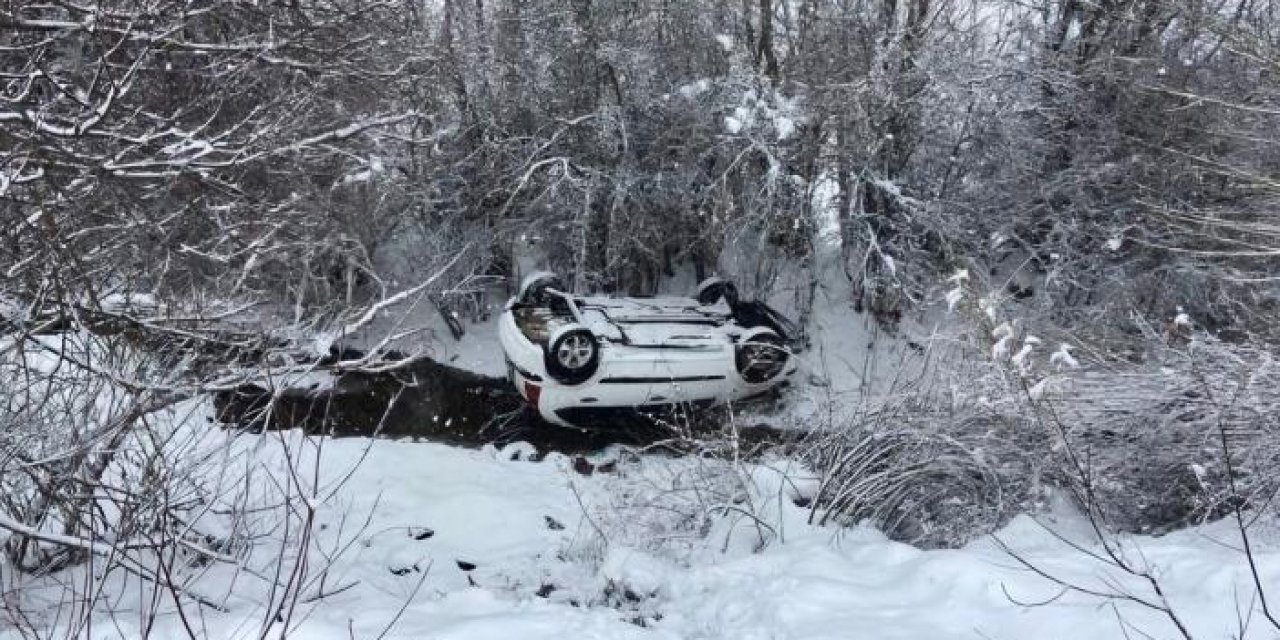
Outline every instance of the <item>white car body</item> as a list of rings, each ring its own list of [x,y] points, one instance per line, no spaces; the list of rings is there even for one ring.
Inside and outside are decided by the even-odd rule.
[[[520,394],[550,423],[581,428],[609,428],[614,412],[655,410],[675,405],[710,406],[758,395],[784,382],[797,371],[794,359],[782,347],[781,365],[770,364],[768,380],[748,381],[739,370],[740,350],[754,336],[777,334],[765,327],[742,327],[724,299],[708,306],[692,298],[623,298],[574,296],[551,290],[565,302],[557,309],[522,302],[526,286],[508,302],[500,320],[499,337],[507,359],[509,376]],[[585,327],[598,347],[596,366],[584,380],[567,383],[551,373],[548,350],[558,334],[570,329],[585,339]]]

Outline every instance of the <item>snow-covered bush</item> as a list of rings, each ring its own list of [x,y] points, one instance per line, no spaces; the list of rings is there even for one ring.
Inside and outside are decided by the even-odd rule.
[[[930,363],[914,380],[895,379],[892,389],[852,407],[833,404],[819,413],[832,423],[811,424],[812,442],[805,456],[824,478],[815,513],[821,519],[871,520],[899,539],[930,545],[954,545],[991,530],[1018,512],[1038,510],[1046,489],[1064,489],[1084,506],[1105,515],[1105,525],[1119,531],[1161,532],[1223,517],[1237,508],[1264,509],[1276,487],[1277,367],[1269,350],[1221,342],[1199,329],[1189,315],[1181,312],[1160,331],[1140,325],[1144,345],[1142,362],[1116,362],[1098,356],[1106,350],[1037,322],[1006,316],[1021,309],[981,274],[961,271],[938,291],[962,338],[931,343],[921,359]]]
[[[282,436],[271,457],[254,456],[255,443],[213,426],[208,400],[197,396],[189,371],[168,352],[147,350],[128,334],[100,335],[87,331],[65,331],[0,342],[0,577],[6,590],[0,602],[0,626],[33,638],[82,637],[105,619],[138,627],[137,636],[147,637],[158,616],[184,615],[184,637],[204,637],[195,621],[206,611],[227,611],[226,601],[240,578],[271,586],[260,597],[272,613],[258,623],[264,629],[289,627],[303,592],[323,593],[325,564],[351,544],[356,527],[327,536],[323,549],[313,536],[315,513],[325,489],[311,479],[318,472],[319,446],[301,434]],[[118,604],[124,593],[139,594],[138,604]]]
[[[1026,416],[998,398],[1005,381],[997,368],[975,358],[960,373],[953,369],[928,380],[887,392],[890,401],[864,404],[861,408],[830,411],[831,423],[816,425],[802,444],[801,456],[822,477],[812,505],[814,521],[852,524],[867,521],[894,538],[928,547],[954,547],[994,530],[1016,514],[1035,509],[1051,466],[1043,455],[1049,450],[1049,436]],[[967,380],[962,388],[946,382],[958,378]]]
[[[1279,443],[1280,371],[1271,353],[1213,341],[1194,343],[1188,351],[1165,350],[1157,363],[1106,370],[1091,369],[1071,375],[1061,389],[1031,406],[1038,420],[1058,432],[1058,451],[1069,447],[1088,464],[1069,470],[1068,478],[1077,488],[1088,482],[1093,498],[1111,526],[1128,531],[1162,531],[1224,517],[1237,507],[1253,510],[1270,509],[1269,496],[1276,490],[1277,448]]]

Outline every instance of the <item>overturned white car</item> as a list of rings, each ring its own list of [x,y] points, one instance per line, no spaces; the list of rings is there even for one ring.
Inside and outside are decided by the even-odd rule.
[[[499,337],[507,359],[509,377],[521,395],[550,423],[583,428],[606,428],[616,425],[619,417],[656,412],[683,405],[701,408],[759,395],[786,381],[796,370],[791,346],[800,338],[795,325],[762,302],[741,302],[732,283],[712,278],[699,285],[694,297],[642,298],[587,297],[568,294],[553,273],[541,272],[526,277],[517,295],[508,301],[499,324]]]

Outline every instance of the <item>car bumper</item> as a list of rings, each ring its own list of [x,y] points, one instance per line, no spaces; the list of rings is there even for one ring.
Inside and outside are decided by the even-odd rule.
[[[637,423],[637,419],[648,420],[650,416],[670,411],[674,407],[687,407],[699,409],[753,397],[767,392],[788,380],[796,371],[793,365],[785,374],[766,384],[748,385],[735,376],[722,376],[716,379],[649,381],[645,380],[611,381],[607,377],[588,385],[566,387],[545,379],[532,379],[513,366],[509,371],[512,381],[521,395],[547,422],[562,426],[607,429],[626,428]]]

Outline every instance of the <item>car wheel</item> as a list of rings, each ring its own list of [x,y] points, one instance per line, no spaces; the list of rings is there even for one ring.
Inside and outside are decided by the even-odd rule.
[[[702,305],[714,305],[722,299],[732,308],[737,305],[739,298],[738,290],[733,283],[718,277],[712,277],[705,280],[696,287],[694,298]]]
[[[747,302],[742,302],[733,308],[733,319],[739,326],[749,329],[761,327],[770,329],[780,337],[790,346],[795,346],[803,341],[803,334],[801,327],[761,301],[754,300]]]
[[[745,335],[736,347],[735,362],[737,369],[743,380],[751,384],[760,384],[768,382],[781,374],[791,356],[785,345],[785,341],[774,331],[764,328],[758,328]]]
[[[595,335],[588,329],[580,325],[570,324],[559,329],[548,340],[545,356],[545,368],[552,378],[563,384],[575,385],[587,381],[599,367],[600,347]]]

